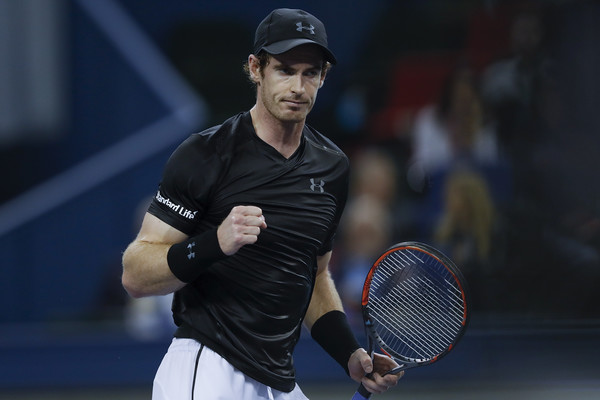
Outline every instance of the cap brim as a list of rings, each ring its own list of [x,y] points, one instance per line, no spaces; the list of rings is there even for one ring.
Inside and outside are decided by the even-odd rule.
[[[257,50],[264,50],[270,54],[275,54],[275,55],[284,53],[300,45],[307,44],[314,44],[318,46],[323,50],[326,61],[330,62],[332,64],[336,64],[337,61],[334,55],[330,50],[318,43],[312,40],[308,39],[290,39],[281,41],[265,46]]]

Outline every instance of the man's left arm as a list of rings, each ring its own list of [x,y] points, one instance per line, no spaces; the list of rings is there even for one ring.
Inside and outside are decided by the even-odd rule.
[[[381,355],[375,354],[375,367],[370,356],[358,343],[348,323],[344,312],[342,303],[328,268],[332,253],[331,251],[317,258],[318,269],[313,294],[304,321],[312,336],[346,371],[351,378],[357,382],[362,382],[369,392],[378,393],[386,391],[389,387],[394,386],[402,375],[380,375],[397,365],[393,360]],[[365,375],[374,372],[370,379]]]
[[[343,312],[343,305],[332,278],[328,266],[333,252],[329,251],[325,255],[317,257],[317,263],[318,267],[315,285],[311,301],[304,320],[305,324],[310,331],[316,321],[325,314],[331,311],[336,311]]]

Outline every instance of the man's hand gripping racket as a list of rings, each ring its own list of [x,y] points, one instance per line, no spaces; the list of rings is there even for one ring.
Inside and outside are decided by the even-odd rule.
[[[431,364],[446,355],[456,344],[465,332],[468,322],[470,309],[466,281],[454,263],[442,253],[430,246],[417,242],[403,242],[395,245],[388,249],[372,266],[365,280],[362,296],[362,309],[365,328],[368,340],[368,351],[372,356],[375,343],[387,355],[400,365],[382,375],[395,374],[410,368]],[[370,397],[371,393],[361,384],[351,400],[364,400]]]

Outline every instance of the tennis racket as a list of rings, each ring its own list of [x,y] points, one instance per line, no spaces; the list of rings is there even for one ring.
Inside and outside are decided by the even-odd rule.
[[[365,281],[362,294],[362,310],[365,328],[368,340],[368,350],[372,357],[374,344],[398,363],[398,367],[384,374],[397,373],[403,370],[430,364],[437,361],[453,349],[466,330],[469,318],[469,298],[465,279],[456,266],[449,258],[431,246],[417,242],[405,242],[394,245],[383,253],[370,269]],[[361,384],[351,400],[364,400],[369,398],[371,393]]]

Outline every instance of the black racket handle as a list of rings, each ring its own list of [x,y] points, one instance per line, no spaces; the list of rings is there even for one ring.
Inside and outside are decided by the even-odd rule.
[[[356,392],[353,397],[352,400],[365,400],[370,398],[372,394],[372,393],[367,390],[361,382]],[[367,374],[367,377],[371,378],[372,374],[371,374]]]
[[[359,400],[368,399],[371,397],[372,393],[367,390],[363,385],[362,383],[361,383],[358,388],[356,393],[352,400]],[[357,394],[361,396],[363,397],[357,397]]]

